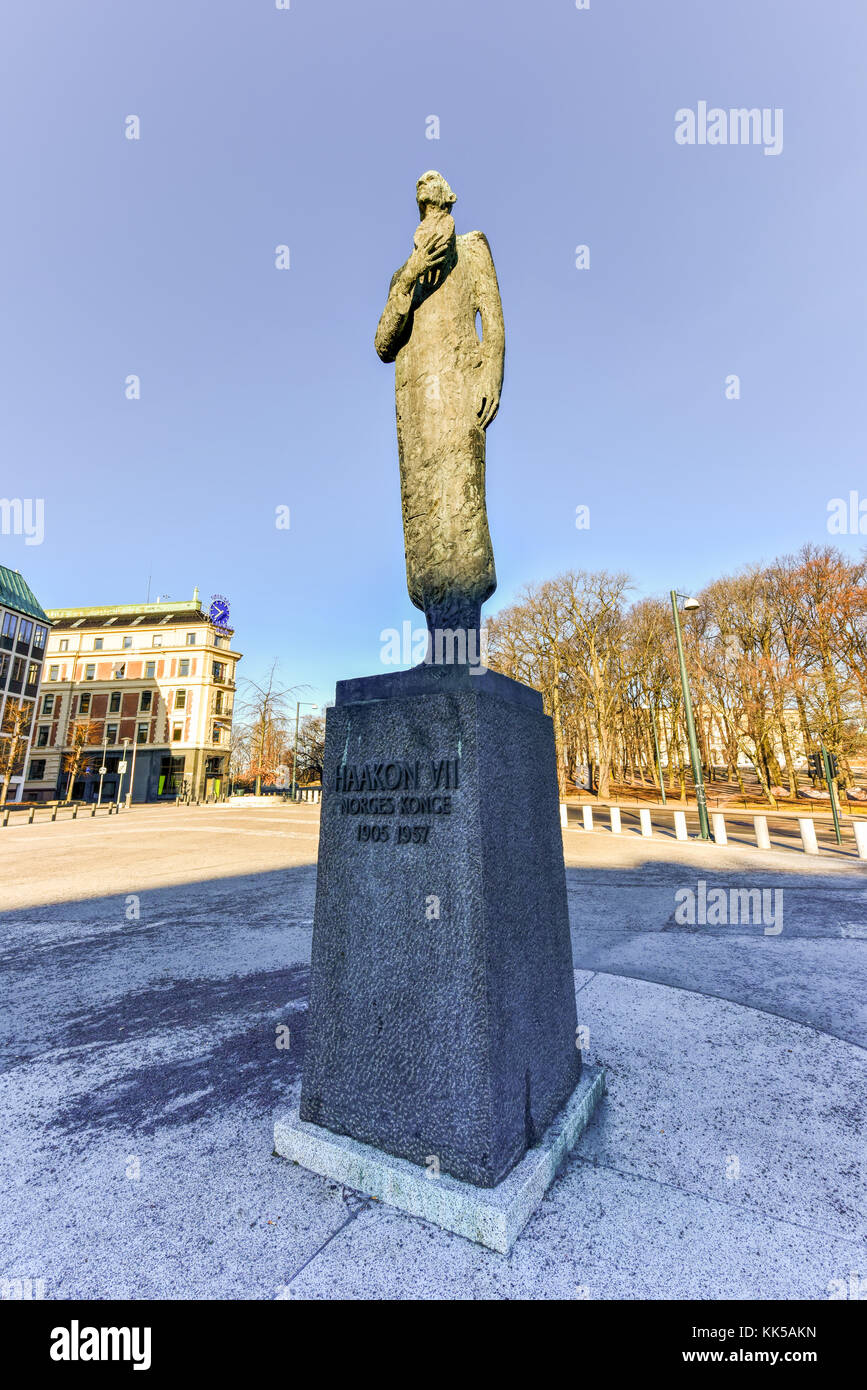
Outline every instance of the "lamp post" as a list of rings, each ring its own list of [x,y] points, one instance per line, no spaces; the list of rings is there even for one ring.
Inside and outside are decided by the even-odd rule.
[[[121,763],[118,770],[118,783],[116,803],[119,808],[126,765],[127,750],[130,741],[128,737],[123,739],[123,751]]]
[[[296,702],[296,717],[294,743],[292,778],[290,794],[290,799],[294,802],[297,780],[297,752],[300,710],[302,706],[308,705],[313,709],[318,709],[318,704],[310,702]]]
[[[692,704],[688,685],[687,674],[677,599],[681,596],[684,600],[684,611],[696,611],[700,606],[697,600],[671,590],[670,594],[674,619],[677,647],[691,764],[695,788],[701,839],[709,840],[710,836],[704,782],[693,716]]]
[[[101,803],[104,776],[107,770],[106,760],[107,740],[107,730],[104,734],[104,738],[101,763],[99,770],[100,775],[99,779],[97,807],[99,807]]]
[[[133,743],[133,753],[129,789],[126,796],[126,803],[128,809],[131,806],[133,793],[138,741],[138,731],[136,728],[136,734]]]

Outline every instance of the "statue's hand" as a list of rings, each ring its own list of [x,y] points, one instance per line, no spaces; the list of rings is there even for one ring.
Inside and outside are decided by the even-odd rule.
[[[480,427],[485,430],[495,417],[498,411],[500,400],[500,388],[498,375],[485,368],[480,368],[479,373],[479,381],[476,398],[478,402],[477,414]]]
[[[423,225],[416,230],[414,249],[406,263],[405,278],[411,288],[419,278],[441,267],[448,258],[451,235],[447,230],[428,229]]]

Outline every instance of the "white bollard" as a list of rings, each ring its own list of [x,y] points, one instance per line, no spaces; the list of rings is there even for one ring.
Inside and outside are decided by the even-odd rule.
[[[685,811],[676,810],[674,813],[674,825],[676,838],[679,840],[685,840],[688,838],[686,817]]]
[[[854,820],[853,825],[859,857],[863,859],[867,859],[867,820]]]
[[[560,823],[562,828],[568,828],[568,816],[567,805],[564,803],[560,803]]]
[[[610,828],[612,833],[617,834],[621,834],[621,813],[618,807],[613,806],[609,808],[610,814]]]
[[[797,818],[798,820],[804,852],[808,854],[815,855],[819,855],[819,850],[814,822],[812,817]]]
[[[653,833],[650,809],[644,808],[639,810],[641,833],[643,837],[651,837]]]
[[[593,815],[592,806],[586,804],[582,806],[583,826],[586,831],[593,831]]]
[[[713,812],[712,816],[713,838],[715,843],[723,845],[727,845],[727,837],[724,814],[719,812]]]
[[[771,845],[766,816],[757,814],[754,818],[754,823],[756,842],[758,848],[767,850],[771,849]]]

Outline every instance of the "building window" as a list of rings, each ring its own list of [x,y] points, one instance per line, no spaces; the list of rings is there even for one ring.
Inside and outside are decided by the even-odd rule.
[[[223,691],[216,691],[214,708],[215,714],[223,714]]]
[[[37,732],[36,747],[41,748],[48,746],[50,726],[46,725],[39,725]]]
[[[183,726],[180,724],[174,724],[172,731],[172,742],[178,742],[182,740],[183,730]]]
[[[93,650],[102,650],[104,645],[104,639],[101,637],[95,637],[93,640]]]
[[[214,724],[212,734],[212,743],[221,743],[221,730],[219,726],[215,725]]]
[[[0,654],[0,682],[2,682],[5,678],[9,663],[9,657],[5,654]]]
[[[150,690],[141,691],[140,704],[140,709],[142,712],[151,710],[152,698],[152,693]]]
[[[183,790],[183,777],[185,766],[185,757],[173,757],[167,754],[161,758],[158,786],[158,795],[177,794]]]
[[[122,649],[131,649],[132,645],[132,637],[128,635],[124,635],[122,639]]]
[[[117,744],[118,726],[116,723],[108,723],[106,730],[106,740],[108,744],[113,745]]]
[[[214,680],[222,682],[225,678],[225,663],[219,662],[212,662],[212,674]]]
[[[196,645],[196,632],[188,632],[186,635],[186,645]]]
[[[2,636],[10,638],[14,637],[17,625],[17,619],[11,612],[6,612],[4,615],[2,629]]]
[[[126,667],[126,663],[121,663],[115,667],[114,674],[114,679],[122,679],[125,677]]]
[[[112,692],[110,696],[109,707],[109,713],[116,713],[120,711],[121,703],[121,692]]]
[[[43,702],[42,709],[43,715],[49,715],[53,713],[54,702],[55,696],[52,694],[46,694],[43,698]]]
[[[147,742],[149,725],[146,723],[139,723],[137,727],[137,743],[142,744]]]
[[[59,650],[62,652],[67,652],[69,649],[69,643],[68,639],[61,639],[59,642]]]
[[[28,669],[27,684],[30,685],[38,684],[40,673],[40,668],[39,664],[35,662],[31,662]]]
[[[57,681],[59,676],[59,665],[55,664],[49,667],[48,677],[50,681]]]
[[[33,629],[33,623],[22,618],[20,625],[18,640],[23,643],[29,643]]]
[[[180,689],[175,692],[174,705],[174,709],[184,709],[186,706],[186,690]]]
[[[155,667],[156,663],[153,661],[148,661],[145,665],[145,677],[152,680],[155,676]]]
[[[46,630],[44,627],[37,625],[35,629],[34,642],[34,646],[41,648],[45,646]]]
[[[36,759],[31,761],[28,775],[29,779],[36,780],[42,780],[44,777],[46,763],[46,759]]]
[[[152,639],[152,647],[162,647],[162,634],[154,633]]]
[[[190,673],[190,664],[189,659],[179,659],[178,671],[179,677],[187,677]]]
[[[89,681],[94,679],[95,675],[95,664],[86,664],[84,674],[84,679]]]
[[[85,693],[80,696],[79,701],[79,715],[90,714],[91,704],[91,697],[90,693]]]
[[[20,682],[23,678],[24,663],[22,658],[14,658],[11,676],[12,682]]]

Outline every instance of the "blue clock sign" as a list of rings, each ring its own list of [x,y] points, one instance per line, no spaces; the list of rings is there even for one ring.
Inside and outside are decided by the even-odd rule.
[[[210,606],[208,611],[210,620],[214,626],[228,628],[230,611],[228,600],[223,595],[214,594],[211,599]]]

